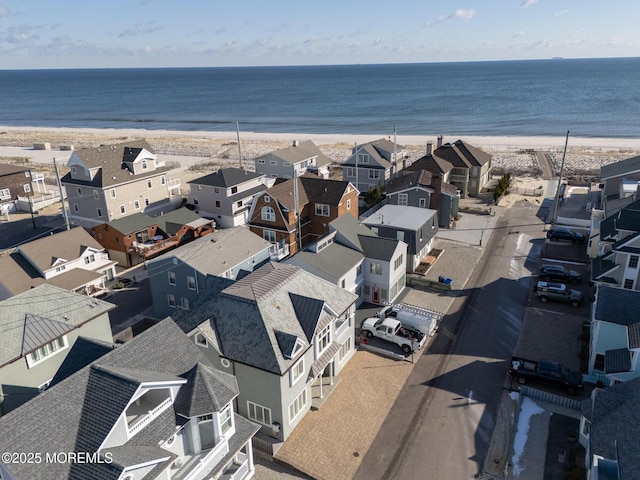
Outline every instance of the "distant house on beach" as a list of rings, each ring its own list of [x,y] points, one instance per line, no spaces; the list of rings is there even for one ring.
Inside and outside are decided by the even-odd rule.
[[[319,148],[310,140],[300,142],[295,139],[291,146],[262,155],[255,159],[255,172],[262,173],[272,178],[278,178],[289,179],[303,175],[308,172],[313,173],[325,179],[329,178],[329,167],[331,160],[319,150]]]
[[[391,140],[382,138],[362,145],[353,146],[351,156],[342,164],[343,180],[351,182],[360,192],[365,193],[371,188],[382,185],[392,176],[406,167],[405,151],[402,145],[395,144]]]

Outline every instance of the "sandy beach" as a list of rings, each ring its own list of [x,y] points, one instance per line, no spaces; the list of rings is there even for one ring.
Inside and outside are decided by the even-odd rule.
[[[349,157],[352,146],[385,137],[391,138],[389,134],[369,135],[240,132],[240,149],[238,148],[236,132],[186,131],[126,129],[17,127],[0,126],[0,146],[9,146],[29,148],[35,143],[49,142],[54,150],[61,145],[72,145],[76,148],[91,147],[133,139],[146,138],[158,154],[211,158],[216,165],[237,164],[241,150],[243,159],[250,165],[255,157],[290,145],[293,140],[311,140],[337,165]],[[443,134],[443,143],[461,139],[494,155],[494,165],[497,171],[509,171],[516,175],[536,174],[536,163],[529,150],[542,150],[548,152],[559,162],[564,149],[565,136],[552,137],[528,136],[460,136]],[[601,166],[640,154],[640,139],[621,138],[569,137],[566,162],[566,175],[597,175]],[[405,147],[406,153],[412,161],[423,156],[428,142],[435,144],[439,134],[414,136],[397,135],[397,142]]]

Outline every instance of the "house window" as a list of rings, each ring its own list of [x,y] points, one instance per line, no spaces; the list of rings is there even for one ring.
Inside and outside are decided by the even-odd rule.
[[[98,190],[93,190],[93,196],[95,200],[98,200],[99,198],[99,194]]]
[[[147,185],[150,190],[152,187],[152,180],[150,179],[147,180]]]
[[[403,254],[401,254],[394,262],[394,271],[401,267],[403,264],[403,259],[404,261]]]
[[[31,188],[29,184],[24,184],[23,187],[23,189],[25,193],[29,193],[31,192]]]
[[[149,206],[150,205],[150,201],[148,197],[144,199],[145,206]]]
[[[348,211],[349,210],[351,209],[351,199],[347,199],[346,207]]]
[[[349,177],[355,177],[355,168],[351,167],[346,167],[346,176]]]
[[[134,208],[135,210],[139,210],[140,206],[140,204],[138,200],[135,200],[134,203]]]
[[[261,210],[261,219],[267,221],[271,221],[271,222],[275,221],[275,213],[274,209],[268,206],[264,206]]]
[[[368,154],[358,154],[358,163],[361,164],[368,164],[369,162],[369,158]]]
[[[65,335],[56,339],[51,342],[46,344],[32,352],[27,356],[27,361],[29,368],[40,362],[60,351],[64,349],[68,346]]]
[[[120,212],[121,214],[125,214],[126,210],[124,205],[120,205]]]
[[[196,281],[195,277],[191,276],[187,276],[187,285],[190,290],[196,290]]]
[[[264,425],[271,426],[271,410],[258,404],[248,401],[247,402],[247,406],[248,416],[251,420],[255,421]]]
[[[397,231],[396,238],[397,236],[397,240],[404,241],[404,236],[405,238],[404,231]]]
[[[582,433],[583,435],[588,437],[590,434],[590,430],[591,422],[585,419],[584,420],[584,421],[582,429]]]
[[[376,275],[381,275],[382,273],[382,264],[380,263],[374,262],[370,262],[370,273]]]
[[[187,310],[189,310],[189,302],[188,298],[182,297],[180,299],[180,308]]]
[[[5,188],[6,189],[0,189],[0,200],[7,200],[11,198],[10,190]]]
[[[174,308],[176,307],[175,296],[171,294],[167,294],[167,299],[169,307]]]
[[[634,268],[634,269],[638,267],[639,256],[635,255],[632,255],[629,257],[628,268]]]
[[[101,208],[96,208],[96,211],[97,217],[102,217],[102,212]]]
[[[110,192],[110,197],[112,198],[116,198],[116,191],[115,189],[111,189]]]
[[[376,180],[380,178],[380,173],[378,170],[374,170],[370,169],[369,172],[369,179],[373,179]]]
[[[216,200],[215,202],[215,206],[216,208],[220,208],[221,206],[221,205],[220,201]]]
[[[200,346],[207,347],[208,347],[208,343],[206,339],[203,334],[199,333],[196,333],[195,338],[195,343]]]
[[[75,213],[78,213],[79,212],[79,208],[77,204],[73,204],[73,209]]]
[[[84,257],[85,264],[89,264],[95,261],[95,255],[93,254],[87,255],[89,256]]]
[[[72,174],[74,174],[75,176],[76,172],[76,167],[74,166],[70,168],[72,169],[71,170]]]
[[[344,279],[342,279],[341,284],[341,288],[345,288],[346,282],[346,280]]]
[[[238,188],[239,187],[235,186],[231,188],[231,194],[233,194],[237,193],[238,189]]]
[[[305,388],[298,396],[289,406],[289,421],[292,422],[304,409],[307,404],[307,392]]]
[[[176,277],[175,273],[176,272],[170,271],[166,273],[168,274],[168,281],[170,285],[176,285]]]
[[[633,279],[625,279],[624,282],[624,288],[627,289],[633,289],[634,281]]]
[[[63,271],[67,268],[66,267],[65,265],[61,265],[61,266],[56,267],[55,271],[58,273]]]
[[[289,166],[292,164],[288,163],[290,162],[284,161],[282,163],[283,166]]]
[[[290,369],[290,385],[293,386],[303,376],[305,369],[304,360],[304,356]]]
[[[270,163],[270,165],[277,165],[277,161],[273,160],[271,160]]]
[[[356,275],[358,278],[362,273],[362,263],[357,266]]]
[[[315,214],[319,216],[324,216],[328,217],[330,214],[330,209],[329,205],[325,204],[315,204]]]
[[[267,195],[265,195],[264,198],[264,203],[270,203],[270,197]]]
[[[275,243],[276,241],[276,236],[275,231],[271,230],[263,230],[263,238],[268,241],[272,243]]]
[[[194,197],[193,201],[194,203],[194,205],[198,205],[199,203],[198,199]]]
[[[419,201],[419,207],[422,208],[426,208],[427,206],[426,202],[426,198],[420,198]]]
[[[242,201],[238,201],[236,205],[238,206],[236,207],[242,207],[243,202]]]
[[[77,189],[77,193],[80,197],[82,194],[82,190],[79,186]]]
[[[594,368],[595,370],[604,371],[605,361],[605,355],[601,354],[596,354],[594,362]]]
[[[233,426],[233,417],[232,412],[231,405],[227,405],[226,407],[221,410],[219,414],[220,430],[222,435],[225,435]]]
[[[338,352],[338,361],[340,362],[344,360],[344,359],[348,354],[351,350],[351,338],[349,338],[345,343],[341,345],[340,349]]]
[[[408,204],[408,194],[404,193],[400,193],[399,195],[398,193],[398,205],[401,206],[407,206]]]
[[[161,185],[165,185],[166,183],[165,177],[163,175],[161,178]]]
[[[318,357],[330,346],[331,342],[331,324],[329,324],[321,331],[317,334],[316,339],[318,350]]]

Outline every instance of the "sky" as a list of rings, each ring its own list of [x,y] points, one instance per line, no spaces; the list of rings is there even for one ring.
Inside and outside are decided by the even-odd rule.
[[[640,2],[633,0],[602,1],[596,0],[362,0],[226,0],[0,0],[0,69],[255,66],[405,63],[564,58],[640,57],[640,29],[636,26],[640,15]]]

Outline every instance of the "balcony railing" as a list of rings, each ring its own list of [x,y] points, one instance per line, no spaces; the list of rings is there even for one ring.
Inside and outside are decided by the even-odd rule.
[[[211,449],[184,478],[183,480],[201,480],[206,472],[209,471],[204,469],[221,461],[224,456],[229,452],[229,448],[227,440],[225,438],[223,441]]]
[[[280,245],[273,243],[269,249],[270,253],[270,257],[272,261],[278,261],[284,258],[289,255],[289,244],[282,244]]]
[[[232,466],[227,472],[220,476],[219,480],[242,480],[249,472],[249,463],[248,458],[245,453],[239,452],[234,459]]]
[[[130,437],[140,430],[144,426],[147,424],[165,410],[173,403],[170,397],[161,403],[151,410],[143,417],[132,426],[128,428],[128,432]]]

